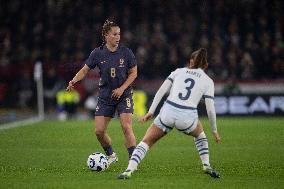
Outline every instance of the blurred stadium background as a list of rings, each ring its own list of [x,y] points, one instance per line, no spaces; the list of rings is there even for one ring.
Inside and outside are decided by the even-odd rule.
[[[101,44],[101,28],[106,18],[112,18],[120,25],[122,33],[121,43],[131,48],[134,52],[138,62],[139,76],[134,84],[136,105],[135,113],[141,116],[147,109],[155,92],[165,77],[169,75],[172,70],[184,66],[189,55],[200,46],[208,49],[209,65],[208,73],[216,82],[216,106],[218,115],[253,115],[257,114],[284,115],[284,5],[283,1],[265,0],[256,1],[252,0],[228,1],[220,0],[216,1],[210,0],[195,1],[191,0],[169,1],[148,0],[140,1],[100,1],[96,0],[88,1],[58,0],[24,1],[11,0],[0,2],[0,125],[32,117],[38,114],[38,118],[59,119],[64,120],[70,117],[84,119],[88,119],[92,112],[92,108],[96,101],[96,94],[98,83],[98,74],[97,70],[92,71],[85,80],[76,85],[76,92],[67,95],[64,91],[67,83],[82,66],[92,49]],[[42,67],[43,92],[41,89],[40,69],[35,73],[34,68],[37,61]],[[44,98],[44,110],[41,101],[41,92]],[[205,113],[201,106],[200,113]]]
[[[0,0],[0,188],[126,188],[283,188],[284,184],[284,137],[284,12],[284,1],[270,0],[170,0],[166,1],[152,0],[137,1],[133,0],[100,1],[96,0],[77,1],[73,0],[8,0]],[[215,144],[209,129],[208,118],[201,116],[210,145],[210,159],[212,164],[221,174],[221,180],[213,180],[203,174],[193,140],[175,131],[153,147],[137,172],[129,182],[121,182],[115,178],[126,167],[128,154],[123,146],[123,139],[118,118],[109,123],[109,133],[112,138],[115,151],[119,154],[120,161],[104,172],[97,174],[88,170],[86,166],[86,159],[90,153],[102,150],[95,137],[92,118],[98,87],[98,71],[94,70],[81,82],[76,85],[76,90],[72,93],[65,93],[66,84],[83,65],[93,48],[101,45],[101,28],[106,18],[114,18],[121,28],[121,43],[131,48],[135,54],[138,62],[139,75],[134,84],[135,115],[140,115],[145,113],[158,87],[171,71],[185,65],[188,56],[199,47],[208,48],[209,66],[208,73],[215,81],[215,102],[218,126],[222,139],[222,145]],[[150,122],[140,124],[134,117],[133,128],[138,141],[142,138]],[[204,104],[200,102],[199,114],[205,115]],[[44,120],[45,121],[13,129],[6,129]]]

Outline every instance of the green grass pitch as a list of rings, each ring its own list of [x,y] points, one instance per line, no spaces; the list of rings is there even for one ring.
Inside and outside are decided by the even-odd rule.
[[[18,188],[22,189],[43,188],[80,188],[85,189],[90,188],[94,189],[115,188],[123,189],[138,188],[213,188],[284,188],[284,118],[278,117],[218,117],[217,122],[222,141],[220,145],[216,144],[211,135],[207,119],[201,117],[209,141],[209,145],[211,165],[222,174],[220,179],[213,179],[209,176],[204,174],[201,169],[201,164],[193,142],[193,138],[174,130],[167,136],[160,141],[151,149],[130,180],[118,180],[117,175],[127,167],[127,152],[124,146],[123,134],[117,119],[111,120],[108,130],[113,142],[113,146],[119,157],[119,161],[104,172],[100,173],[89,171],[86,166],[86,161],[89,154],[98,151],[103,152],[94,134],[93,121],[69,121],[65,122],[51,121],[45,121],[33,125],[0,131],[0,188],[7,189]],[[134,121],[134,129],[138,142],[141,140],[150,122],[143,124]]]

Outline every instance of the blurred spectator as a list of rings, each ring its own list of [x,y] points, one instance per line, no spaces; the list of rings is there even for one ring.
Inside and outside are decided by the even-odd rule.
[[[56,93],[57,109],[58,119],[62,121],[64,121],[69,118],[73,118],[76,115],[77,111],[77,107],[80,100],[80,96],[78,92],[75,90],[68,92],[64,89],[65,90],[61,90]]]
[[[94,91],[96,92],[93,92],[93,94],[87,97],[84,103],[84,107],[89,111],[89,116],[92,120],[94,118],[96,109],[96,106],[98,102],[98,91]]]
[[[284,17],[283,13],[284,1],[265,0],[261,1],[246,0],[234,1],[214,1],[206,0],[201,2],[184,0],[176,1],[165,1],[161,2],[156,0],[134,1],[126,2],[116,1],[112,2],[95,0],[86,2],[82,1],[62,1],[46,0],[32,2],[11,0],[1,2],[0,11],[0,67],[8,71],[1,71],[1,81],[5,80],[16,83],[15,75],[6,73],[13,73],[14,65],[22,64],[31,65],[39,59],[46,65],[64,65],[67,72],[86,59],[90,50],[100,45],[100,35],[94,35],[99,33],[104,20],[108,17],[113,17],[122,26],[122,42],[133,49],[138,61],[139,75],[138,79],[155,79],[162,78],[168,75],[170,70],[184,66],[190,53],[201,46],[208,48],[209,65],[208,73],[216,79],[225,81],[235,76],[237,80],[256,79],[283,79],[284,73],[283,63],[284,59]],[[68,75],[63,73],[64,80],[69,80]],[[45,86],[46,90],[53,87]]]
[[[54,110],[54,108],[56,104],[56,94],[60,89],[64,88],[64,82],[56,73],[56,71],[54,67],[50,67],[52,68],[47,69],[46,73],[43,77],[44,92],[45,108],[48,110]]]
[[[244,52],[240,61],[240,66],[242,71],[241,72],[241,79],[253,79],[254,72],[254,68],[255,66],[252,58],[249,52]]]
[[[33,97],[34,93],[33,88],[34,90],[34,86],[33,80],[30,73],[27,71],[25,71],[21,74],[23,75],[19,78],[17,78],[18,82],[17,88],[19,101],[18,100],[18,105],[22,108],[30,107],[32,102],[31,101]]]
[[[231,77],[227,83],[225,85],[223,90],[223,94],[226,95],[237,95],[241,94],[241,91],[237,83],[236,84],[236,79],[233,77]]]
[[[8,88],[6,84],[2,83],[0,83],[0,104],[1,106],[5,104],[5,99],[7,95],[7,88]]]

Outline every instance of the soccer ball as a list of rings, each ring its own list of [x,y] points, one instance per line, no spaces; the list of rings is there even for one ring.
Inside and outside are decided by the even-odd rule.
[[[87,165],[90,170],[95,171],[103,171],[107,169],[109,165],[108,164],[107,157],[103,154],[99,152],[94,152],[96,153],[92,153],[88,158],[87,161]]]

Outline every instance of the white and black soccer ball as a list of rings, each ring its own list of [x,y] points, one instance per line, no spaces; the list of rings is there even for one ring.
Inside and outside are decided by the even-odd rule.
[[[94,152],[96,153],[92,153],[88,158],[87,161],[87,165],[90,170],[95,171],[103,171],[107,169],[108,167],[108,163],[106,155],[103,155],[105,154],[98,152]]]

